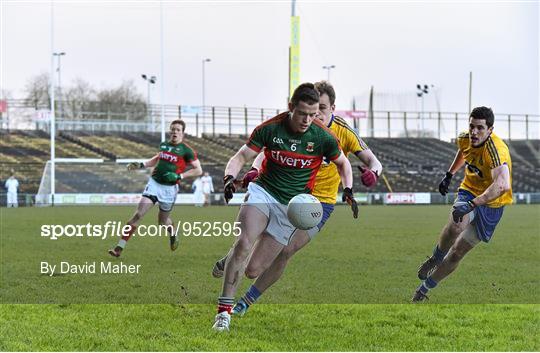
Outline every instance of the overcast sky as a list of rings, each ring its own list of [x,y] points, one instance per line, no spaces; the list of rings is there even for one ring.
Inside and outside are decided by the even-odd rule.
[[[330,78],[336,88],[338,108],[349,110],[353,96],[358,96],[363,103],[372,84],[377,92],[414,93],[417,83],[434,84],[440,99],[441,111],[467,111],[469,70],[473,72],[473,105],[490,105],[496,113],[522,113],[539,114],[539,1],[519,2],[466,2],[299,1],[296,6],[300,21],[301,81],[316,81],[327,77],[322,65],[335,65]],[[288,89],[288,54],[291,6],[289,1],[190,1],[164,1],[164,64],[165,104],[201,105],[201,59],[208,57],[213,61],[206,64],[206,104],[223,106],[284,107]],[[133,80],[145,96],[146,84],[140,77],[141,73],[160,75],[160,20],[159,1],[54,1],[54,50],[68,53],[62,59],[62,84],[67,85],[78,76],[97,87],[112,87],[127,79]],[[50,70],[51,43],[50,39],[51,1],[14,1],[2,0],[1,11],[2,47],[1,84],[16,97],[24,97],[23,88],[30,77]],[[435,109],[434,91],[426,97],[426,109]],[[161,102],[159,84],[152,91],[153,103]]]

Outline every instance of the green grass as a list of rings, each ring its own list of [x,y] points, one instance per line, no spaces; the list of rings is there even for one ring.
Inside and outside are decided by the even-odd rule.
[[[539,351],[540,314],[538,305],[428,305],[424,306],[356,304],[352,305],[272,305],[262,304],[255,307],[242,319],[234,319],[229,333],[219,334],[210,330],[214,305],[5,305],[1,307],[0,350],[5,351],[184,351],[419,351]]]
[[[213,262],[226,252],[234,239],[225,237],[183,237],[180,249],[172,254],[165,238],[136,238],[131,240],[121,260],[109,259],[106,251],[116,241],[91,238],[67,238],[54,241],[40,237],[41,224],[104,224],[107,220],[124,221],[133,213],[133,207],[77,207],[1,209],[1,251],[0,322],[0,350],[92,351],[145,350],[224,350],[231,351],[254,350],[346,351],[371,350],[540,350],[540,316],[540,261],[539,206],[517,206],[508,207],[491,243],[481,245],[468,255],[455,273],[434,290],[429,305],[406,305],[418,283],[415,270],[430,252],[447,217],[449,206],[370,206],[361,208],[360,219],[353,220],[348,209],[339,206],[322,233],[292,260],[282,280],[267,292],[245,318],[233,320],[231,333],[218,336],[210,330],[221,283],[209,276]],[[51,277],[39,273],[40,261],[69,261],[75,263],[110,261],[142,265],[140,275],[68,274]],[[177,207],[174,211],[175,220],[209,220],[234,221],[236,207],[215,207],[204,209]],[[157,215],[151,212],[144,222],[151,225]],[[11,303],[55,303],[21,305]],[[243,290],[250,283],[244,279]]]

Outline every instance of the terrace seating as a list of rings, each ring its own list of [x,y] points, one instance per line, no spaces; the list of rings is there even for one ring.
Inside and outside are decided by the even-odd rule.
[[[455,156],[456,148],[454,144],[431,138],[365,138],[366,142],[383,163],[384,172],[375,188],[368,190],[357,182],[355,187],[356,191],[387,192],[391,189],[395,192],[436,192],[439,181]],[[156,152],[161,139],[159,133],[113,133],[103,132],[92,134],[82,131],[71,132],[67,133],[63,132],[57,139],[57,157],[80,158],[130,158],[143,159],[152,157]],[[21,182],[21,192],[35,193],[37,191],[45,163],[49,158],[49,135],[42,131],[0,131],[0,181],[5,180],[13,170]],[[139,192],[144,185],[148,176],[148,171],[139,173],[128,173],[116,163],[105,163],[99,168],[82,165],[75,170],[58,164],[57,173],[62,181],[57,187],[57,192]],[[218,135],[214,136],[205,134],[201,137],[186,135],[185,141],[196,150],[204,170],[217,178],[221,177],[226,164],[230,157],[245,143],[247,135]],[[512,157],[513,167],[513,192],[540,192],[540,181],[537,176],[540,171],[540,140],[516,141],[512,140],[508,142]],[[360,173],[357,167],[361,164],[355,156],[349,156],[356,181],[360,179]],[[453,179],[450,189],[456,189],[463,176],[463,170]],[[190,192],[191,188],[190,180],[180,184],[185,192]],[[216,182],[217,191],[222,187],[220,183]]]

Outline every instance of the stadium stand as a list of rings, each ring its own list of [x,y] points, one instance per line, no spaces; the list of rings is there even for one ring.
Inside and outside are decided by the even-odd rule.
[[[160,133],[115,133],[107,132],[91,133],[83,131],[60,132],[57,139],[57,156],[67,158],[101,158],[109,161],[97,167],[89,165],[82,165],[75,169],[61,164],[57,164],[57,175],[62,182],[57,187],[57,192],[82,192],[95,193],[115,191],[115,192],[138,193],[144,185],[149,175],[149,171],[126,173],[122,166],[113,162],[118,158],[129,158],[146,159],[154,155],[160,142]],[[454,157],[456,149],[455,144],[442,141],[432,138],[366,138],[365,140],[382,162],[384,167],[384,175],[372,192],[437,192],[437,184]],[[0,159],[1,169],[0,180],[3,182],[13,170],[21,182],[21,192],[32,193],[37,192],[45,164],[49,157],[49,136],[46,132],[34,130],[24,130],[10,131],[0,130]],[[185,141],[197,151],[204,169],[215,177],[215,187],[221,187],[219,180],[223,174],[224,167],[228,160],[247,139],[246,135],[205,135],[198,137],[187,135]],[[537,177],[540,171],[540,140],[513,140],[508,142],[513,162],[513,192],[540,192],[540,181]],[[360,171],[355,167],[361,165],[356,157],[350,156],[356,180],[359,180]],[[456,189],[463,175],[463,171],[452,180],[451,189]],[[191,192],[191,186],[189,181],[181,184],[184,192]],[[367,190],[358,183],[355,190],[362,192]]]
[[[12,172],[19,179],[20,185],[19,193],[36,193],[38,189],[45,164],[50,155],[50,136],[45,132],[37,130],[19,130],[13,131],[0,130],[0,181],[3,183]],[[56,154],[58,158],[101,158],[100,155],[77,144],[67,140],[59,136],[56,141]]]

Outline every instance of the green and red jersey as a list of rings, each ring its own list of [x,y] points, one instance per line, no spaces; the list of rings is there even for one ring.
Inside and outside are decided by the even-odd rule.
[[[186,168],[187,163],[197,160],[197,152],[185,143],[182,143],[175,145],[168,141],[160,143],[160,151],[158,155],[158,162],[152,173],[152,178],[158,183],[166,185],[173,185],[178,182],[173,182],[167,181],[164,175],[169,172],[173,172],[179,174],[183,172]]]
[[[289,112],[284,112],[256,127],[252,133],[246,145],[254,151],[260,152],[264,146],[265,159],[258,177],[255,182],[260,185],[280,203],[287,204],[291,198],[301,193],[311,193],[314,186],[315,177],[324,158],[330,161],[337,159],[341,152],[336,136],[316,118],[305,133],[294,133],[289,126]]]

